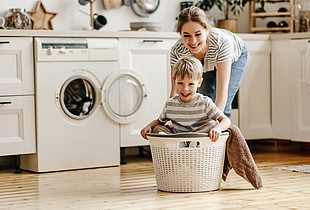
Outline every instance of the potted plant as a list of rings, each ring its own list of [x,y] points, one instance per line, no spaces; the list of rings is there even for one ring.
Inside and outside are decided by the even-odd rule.
[[[234,32],[236,32],[237,28],[237,19],[230,19],[229,15],[231,11],[234,15],[239,15],[241,11],[243,11],[244,6],[251,0],[201,0],[196,3],[196,6],[200,8],[205,11],[208,11],[216,5],[220,11],[223,11],[224,15],[224,20],[218,20],[218,27],[223,28],[225,28]]]

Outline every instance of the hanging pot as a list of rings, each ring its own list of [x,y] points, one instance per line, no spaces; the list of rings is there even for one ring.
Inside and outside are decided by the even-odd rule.
[[[160,2],[160,0],[130,0],[130,5],[132,9],[135,14],[141,17],[147,17],[158,9]]]

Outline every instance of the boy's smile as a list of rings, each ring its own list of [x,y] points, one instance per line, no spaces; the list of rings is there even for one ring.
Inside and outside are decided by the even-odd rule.
[[[176,91],[179,96],[181,101],[187,103],[192,101],[195,97],[197,90],[198,86],[199,88],[202,82],[202,78],[200,79],[192,78],[187,75],[185,75],[184,78],[181,78],[180,76],[176,78],[175,83],[176,81]]]

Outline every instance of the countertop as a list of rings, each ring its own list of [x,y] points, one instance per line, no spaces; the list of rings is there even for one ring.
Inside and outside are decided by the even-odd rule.
[[[80,30],[82,31],[72,30],[68,31],[46,30],[0,30],[0,36],[15,37],[13,36],[20,37],[75,37],[84,37],[117,38],[155,38],[153,37],[160,38],[172,38],[174,39],[179,37],[179,34],[178,34],[174,32],[162,32],[140,31],[86,31]]]
[[[168,38],[175,39],[180,37],[179,33],[173,32],[162,32],[140,31],[86,31],[80,30],[82,31],[72,30],[68,31],[46,30],[5,30],[1,29],[0,32],[0,37],[83,37],[118,38]],[[237,33],[241,38],[245,40],[268,40],[295,39],[310,38],[310,32],[305,33],[294,33],[272,34],[264,34],[242,33]]]
[[[81,31],[73,31],[75,30],[68,31],[46,30],[0,30],[0,36],[5,37],[89,37],[112,38],[167,38],[176,39],[180,37],[179,33],[173,32],[162,32],[140,31]],[[269,39],[269,34],[259,34],[241,33],[237,34],[243,39],[252,40],[262,40]]]
[[[270,34],[270,39],[273,40],[281,40],[298,39],[305,39],[310,38],[310,32],[304,32],[302,33],[291,33],[275,34]]]

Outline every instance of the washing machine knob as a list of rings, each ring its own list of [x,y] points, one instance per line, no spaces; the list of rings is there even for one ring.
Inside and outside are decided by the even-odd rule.
[[[54,54],[53,53],[53,47],[51,46],[49,46],[47,50],[47,54],[50,55]]]
[[[65,47],[64,46],[60,48],[59,52],[62,53],[66,53],[66,51],[67,51]]]

